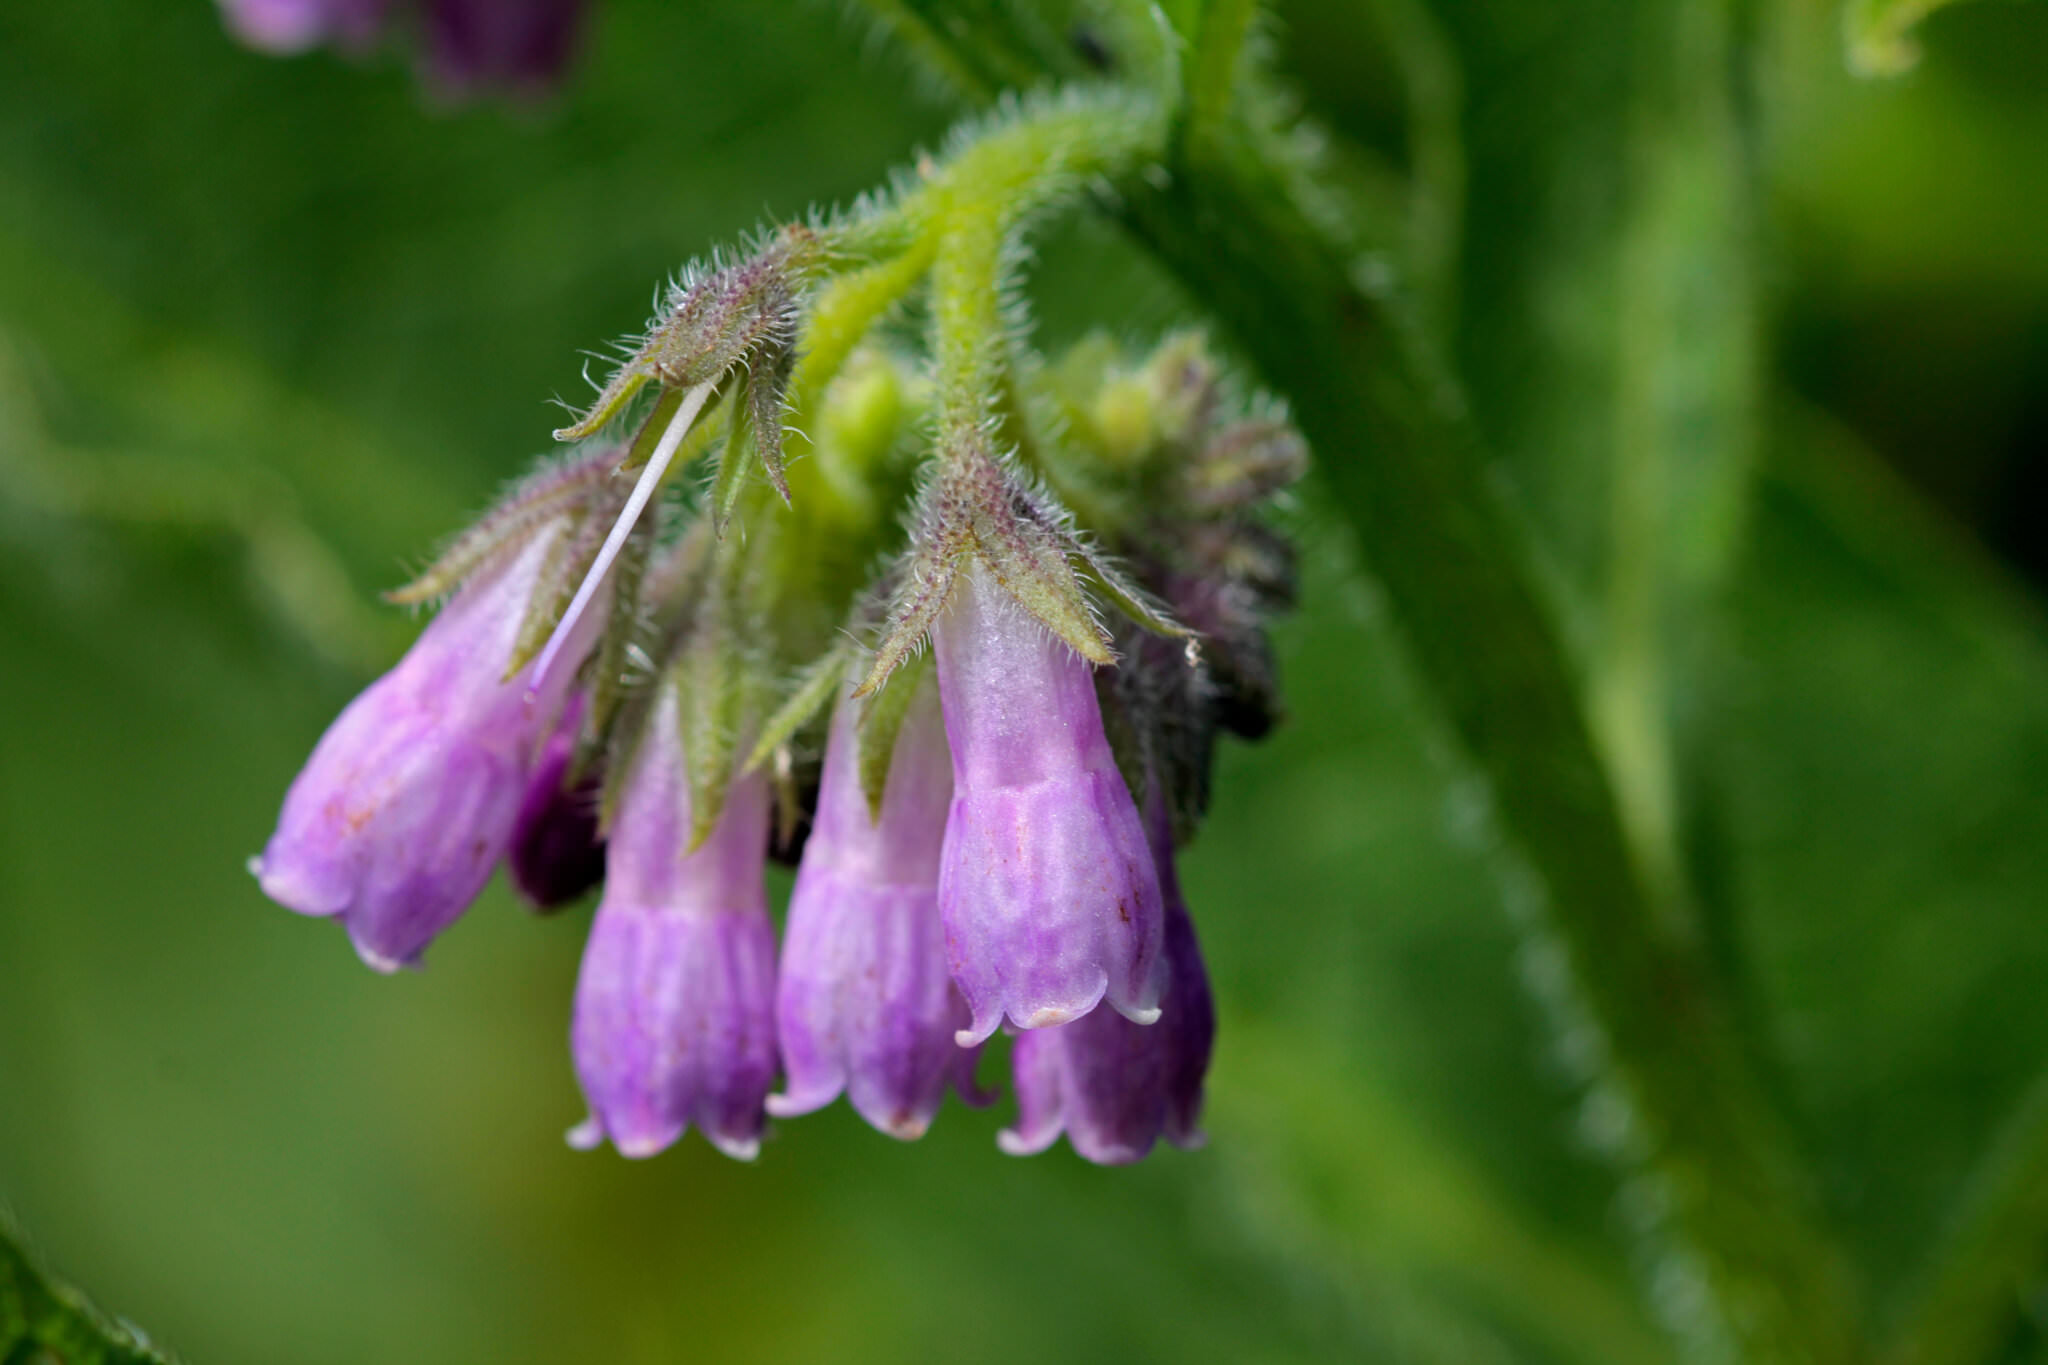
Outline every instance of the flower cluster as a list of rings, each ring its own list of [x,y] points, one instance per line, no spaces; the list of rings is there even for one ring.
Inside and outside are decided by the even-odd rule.
[[[884,1134],[920,1137],[950,1088],[971,1104],[990,1102],[974,1071],[987,1040],[1008,1030],[1018,1117],[999,1142],[1019,1155],[1067,1139],[1089,1161],[1133,1162],[1157,1143],[1195,1144],[1215,1021],[1208,980],[1173,862],[1204,807],[1214,734],[1263,732],[1276,707],[1263,625],[1289,594],[1289,555],[1257,510],[1300,472],[1305,452],[1282,415],[1237,403],[1199,335],[1174,335],[1142,359],[1092,338],[1053,364],[1000,363],[963,308],[934,307],[934,337],[921,355],[881,342],[879,323],[922,279],[914,242],[858,253],[817,225],[780,231],[747,255],[686,277],[584,418],[557,435],[576,444],[520,483],[396,599],[445,602],[410,653],[341,713],[288,793],[277,830],[253,868],[265,893],[294,911],[341,920],[364,961],[383,972],[414,963],[505,862],[525,900],[552,909],[603,883],[574,1001],[571,1050],[590,1114],[570,1140],[650,1156],[695,1126],[728,1155],[752,1157],[769,1118],[807,1114],[840,1096]],[[771,855],[797,861],[779,952],[762,874]],[[678,474],[701,458],[717,467],[703,489]]]

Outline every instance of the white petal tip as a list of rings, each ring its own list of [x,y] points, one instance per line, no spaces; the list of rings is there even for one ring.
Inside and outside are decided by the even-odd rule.
[[[718,1150],[729,1158],[743,1162],[752,1162],[758,1157],[760,1146],[759,1138],[727,1138],[707,1133],[707,1137]]]
[[[1150,1149],[1118,1144],[1098,1147],[1081,1154],[1092,1164],[1103,1166],[1121,1166],[1135,1164],[1146,1156]]]
[[[836,1091],[820,1098],[786,1093],[769,1094],[764,1101],[765,1112],[773,1118],[794,1118],[811,1113],[831,1102],[836,1096]]]
[[[1015,1129],[1006,1128],[998,1132],[996,1140],[999,1150],[1007,1155],[1015,1157],[1027,1157],[1037,1155],[1047,1150],[1058,1137],[1058,1129],[1037,1137],[1028,1136]]]
[[[602,1124],[593,1116],[571,1128],[565,1136],[566,1144],[577,1151],[592,1151],[602,1144],[605,1135]]]
[[[419,970],[423,965],[417,957],[406,959],[389,956],[377,950],[358,943],[356,949],[359,957],[364,964],[380,974],[392,975],[402,970]]]
[[[614,1136],[612,1140],[615,1149],[621,1157],[634,1160],[642,1160],[655,1156],[670,1146],[674,1138],[652,1137],[622,1138]]]
[[[346,892],[337,894],[332,887],[317,887],[300,871],[296,876],[288,858],[283,866],[270,865],[261,854],[249,859],[247,868],[256,879],[263,895],[281,907],[296,913],[317,918],[328,918],[343,913],[349,906],[351,895]]]
[[[1155,1005],[1148,1008],[1130,1007],[1118,1007],[1118,1012],[1131,1022],[1142,1026],[1154,1024],[1160,1018],[1161,1010],[1159,1006]]]
[[[932,1121],[931,1116],[905,1111],[888,1117],[886,1121],[874,1121],[874,1126],[885,1135],[904,1142],[919,1140],[926,1134]]]

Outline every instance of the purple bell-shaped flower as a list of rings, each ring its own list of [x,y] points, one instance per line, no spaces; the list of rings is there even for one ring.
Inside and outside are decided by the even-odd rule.
[[[957,1046],[954,1035],[968,1024],[968,1011],[948,973],[938,902],[940,854],[952,784],[951,764],[936,697],[924,683],[897,735],[878,813],[871,810],[861,782],[856,702],[841,700],[833,716],[815,817],[790,901],[776,1006],[786,1078],[785,1090],[767,1101],[770,1114],[791,1117],[821,1108],[844,1090],[854,1108],[878,1130],[905,1140],[923,1136],[951,1080],[971,1102],[987,1102],[974,1088],[972,1072],[980,1048]]]
[[[958,1035],[963,1044],[980,1043],[1007,1017],[1024,1030],[1069,1023],[1086,1015],[1105,999],[1118,1013],[1142,1025],[1158,1017],[1154,969],[1163,937],[1160,887],[1141,821],[1106,740],[1090,667],[1004,591],[988,568],[976,560],[963,570],[932,633],[955,780],[938,885],[950,968],[971,1010],[971,1024]]]
[[[1075,1150],[1089,1161],[1103,1165],[1127,1164],[1145,1157],[1161,1136],[1183,1149],[1199,1146],[1203,1139],[1198,1126],[1215,1029],[1213,1001],[1191,921],[1174,874],[1170,831],[1162,803],[1155,800],[1146,815],[1165,900],[1164,982],[1159,1020],[1143,1027],[1110,1011],[1097,1010],[1073,1023],[1026,1033],[1017,1038],[1011,1061],[1019,1109],[1017,1122],[998,1136],[1002,1151],[1027,1156],[1047,1149],[1064,1131]]]
[[[505,854],[539,746],[560,714],[576,669],[558,667],[548,679],[504,678],[534,588],[560,530],[543,527],[473,575],[439,613],[400,662],[355,699],[330,726],[287,793],[276,831],[251,868],[267,896],[298,913],[341,919],[363,960],[381,972],[416,963],[426,946],[471,904]],[[572,649],[578,658],[590,646],[587,631]]]
[[[607,881],[581,966],[571,1032],[572,1054],[592,1116],[569,1135],[572,1145],[587,1149],[607,1138],[624,1157],[649,1157],[674,1143],[694,1122],[721,1151],[740,1160],[755,1156],[763,1127],[763,1102],[776,1072],[774,1001],[775,947],[763,880],[768,838],[769,796],[765,779],[756,776],[734,779],[718,820],[700,847],[690,851],[691,810],[676,693],[665,684],[618,799],[607,851]]]

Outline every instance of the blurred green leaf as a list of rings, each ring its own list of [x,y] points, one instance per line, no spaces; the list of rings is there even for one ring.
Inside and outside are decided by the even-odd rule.
[[[2009,1323],[2018,1301],[1997,1284],[2021,1271],[2048,1237],[2029,1170],[2026,1095],[2047,1063],[2048,1005],[2034,979],[2048,946],[2039,893],[2048,883],[2048,636],[2037,604],[1827,420],[1802,412],[1779,426],[1762,487],[1757,535],[1741,569],[1734,647],[1710,685],[1729,818],[1721,849],[1741,907],[1739,930],[1755,1000],[1839,1222],[1889,1331],[1904,1330],[1920,1292],[1975,1301],[1962,1337],[1998,1335],[1986,1313]],[[1981,1260],[1967,1288],[1941,1286],[1957,1255]],[[2022,1223],[1992,1236],[2007,1248],[1984,1261],[1972,1241],[2015,1215]],[[2017,1163],[1995,1210],[1984,1206],[1995,1165]]]
[[[166,1365],[166,1358],[130,1327],[105,1317],[79,1291],[50,1277],[34,1265],[19,1233],[4,1218],[0,1218],[0,1359],[32,1365],[47,1361],[73,1365]]]
[[[1957,0],[1843,0],[1843,25],[1849,66],[1860,75],[1878,77],[1899,75],[1917,66],[1922,52],[1915,31],[1929,16],[1953,4]]]

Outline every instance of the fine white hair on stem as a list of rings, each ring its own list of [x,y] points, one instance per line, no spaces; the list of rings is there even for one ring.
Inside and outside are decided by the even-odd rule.
[[[622,510],[568,606],[537,659],[528,683],[527,700],[535,700],[581,614],[587,610],[623,545],[662,480],[679,447],[713,391],[715,381],[705,381],[689,391],[670,420]]]

